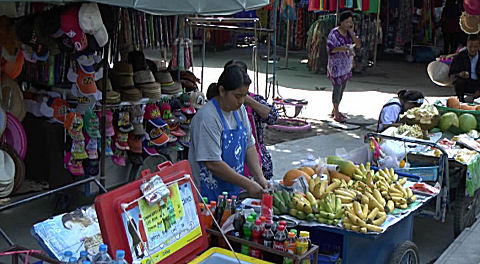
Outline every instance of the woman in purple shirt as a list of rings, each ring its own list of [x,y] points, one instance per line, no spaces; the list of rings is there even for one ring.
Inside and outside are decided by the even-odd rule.
[[[337,28],[332,29],[328,36],[327,43],[328,60],[327,69],[327,75],[333,85],[333,92],[332,96],[333,110],[331,116],[338,122],[345,122],[346,116],[339,111],[339,105],[343,95],[347,81],[352,77],[352,72],[354,52],[354,47],[360,48],[361,41],[355,35],[353,30],[354,26],[352,18],[352,13],[349,11],[345,11],[340,14],[339,20],[340,24]]]

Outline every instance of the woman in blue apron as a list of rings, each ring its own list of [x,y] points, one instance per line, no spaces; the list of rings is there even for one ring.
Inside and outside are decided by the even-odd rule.
[[[399,126],[400,116],[403,113],[414,107],[419,107],[423,104],[424,100],[424,96],[421,92],[414,90],[402,90],[397,93],[397,97],[391,99],[383,106],[378,119],[377,128],[377,132],[382,132],[389,127],[395,126]]]
[[[201,195],[215,201],[222,192],[227,192],[231,195],[237,195],[244,189],[251,197],[260,197],[264,188],[268,188],[268,183],[263,174],[260,166],[253,136],[245,108],[243,104],[248,93],[248,87],[251,81],[247,74],[237,64],[225,68],[218,81],[210,86],[207,92],[208,102],[200,108],[192,120],[190,127],[191,136],[189,154],[189,159],[196,184],[200,184]],[[247,165],[254,179],[253,181],[244,176],[244,164]]]

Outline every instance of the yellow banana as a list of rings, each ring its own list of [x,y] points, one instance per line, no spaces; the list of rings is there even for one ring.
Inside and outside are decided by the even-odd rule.
[[[352,224],[350,223],[344,223],[342,219],[342,224],[345,229],[350,230],[352,229]]]
[[[403,193],[404,192],[402,192],[396,188],[395,189],[394,185],[391,185],[389,188],[389,192],[391,196],[393,193],[397,193],[401,195],[402,197],[404,196]]]
[[[352,175],[352,178],[357,181],[362,181],[363,177],[364,176],[355,173],[355,174]]]
[[[363,163],[362,162],[359,166],[359,169],[360,173],[358,174],[364,174],[362,173],[367,171]]]
[[[373,221],[376,217],[379,211],[378,208],[374,208],[374,209],[370,211],[370,212],[367,216],[367,220],[370,220],[370,222],[374,222]]]
[[[314,190],[316,183],[315,185],[315,181],[314,179],[310,179],[309,183],[307,184],[309,184],[308,188],[309,186],[309,190],[312,194],[314,191]]]
[[[407,195],[407,199],[408,198],[413,196],[413,192],[410,188],[406,188]]]
[[[352,231],[360,232],[360,226],[354,225],[352,225],[351,228]]]
[[[380,233],[383,232],[383,228],[380,227],[372,224],[367,224],[366,227],[369,231],[376,232]]]
[[[336,197],[341,199],[342,204],[352,203],[353,202],[353,198],[351,197],[337,194]]]
[[[407,199],[407,201],[410,205],[410,203],[414,203],[416,200],[416,195],[413,195]]]
[[[398,208],[403,209],[404,210],[408,208],[408,205],[405,203],[401,203],[403,204],[399,204]]]
[[[383,216],[377,219],[372,222],[374,226],[375,225],[378,226],[382,225],[385,221],[386,220],[386,216]]]
[[[373,190],[373,195],[376,200],[383,206],[381,207],[385,206],[386,202],[384,198],[382,196],[380,192],[376,189]]]
[[[323,181],[322,180],[320,189],[321,191],[323,197],[326,192],[326,190],[328,183],[328,181]]]
[[[370,171],[371,163],[369,162],[367,162],[365,166],[366,170],[369,171]]]
[[[385,212],[388,213],[392,213],[394,209],[394,202],[391,200],[389,200],[386,205],[385,208]]]
[[[407,197],[407,191],[401,186],[398,184],[396,184],[393,186],[403,194],[403,197]]]
[[[351,197],[353,199],[355,198],[355,194],[354,194],[350,192],[345,189],[337,189],[333,192],[337,195],[341,195],[347,197]]]
[[[407,179],[406,177],[401,178],[403,179],[398,180],[398,184],[400,184],[402,186],[406,183]]]
[[[340,187],[341,183],[340,181],[336,181],[332,183],[326,188],[326,193],[330,193],[332,192],[339,187]]]
[[[393,181],[396,182],[397,182],[399,177],[398,174],[394,173],[393,176]]]
[[[377,207],[379,210],[379,211],[383,212],[384,210],[384,208],[371,194],[367,193],[365,194],[368,196],[369,200],[369,207],[372,211],[373,209],[373,208]]]
[[[321,178],[322,177],[318,176],[314,178],[315,184],[321,183],[320,182]]]
[[[367,195],[363,194],[361,196],[361,203],[363,204],[367,204],[368,206],[369,202],[369,199]]]
[[[395,203],[396,202],[400,204],[402,204],[406,203],[406,199],[405,198],[401,198],[393,196],[392,195],[392,199]]]
[[[361,233],[367,234],[368,231],[366,227],[361,227],[360,230]]]
[[[307,192],[306,196],[312,207],[315,206],[315,207],[318,206],[317,202],[314,196],[311,192]]]
[[[342,224],[346,224],[344,223],[351,224],[352,223],[350,219],[348,217],[344,216],[342,219]]]
[[[368,173],[367,171],[366,178],[366,182],[367,186],[368,186],[373,189],[374,187],[372,176],[371,171],[369,171]]]
[[[367,219],[368,215],[369,215],[369,211],[368,204],[364,204],[363,206],[362,215],[361,219]]]
[[[353,209],[355,213],[355,215],[362,219],[364,219],[363,215],[363,211],[361,205],[356,201],[354,202],[353,203]]]
[[[345,212],[345,213],[349,218],[353,224],[360,226],[365,226],[366,223],[357,216],[349,212]]]

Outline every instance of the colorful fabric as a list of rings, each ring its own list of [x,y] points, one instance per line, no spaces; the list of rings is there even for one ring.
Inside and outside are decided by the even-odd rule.
[[[477,154],[475,158],[473,158],[467,166],[466,185],[466,192],[470,195],[468,196],[473,197],[475,191],[480,188],[480,155]]]
[[[337,27],[332,30],[329,34],[327,40],[328,63],[327,66],[327,76],[331,81],[334,86],[342,85],[352,77],[353,55],[346,52],[342,52],[332,53],[332,50],[337,47],[346,46],[353,43],[353,39],[348,32],[346,36],[344,36],[340,33]]]

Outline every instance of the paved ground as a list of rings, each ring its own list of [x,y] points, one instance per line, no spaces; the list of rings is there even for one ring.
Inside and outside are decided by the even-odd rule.
[[[331,85],[328,79],[324,76],[308,72],[305,65],[298,62],[304,57],[300,54],[291,54],[289,65],[296,70],[284,70],[278,71],[279,90],[274,92],[286,98],[306,99],[309,103],[300,116],[310,121],[314,121],[312,131],[301,133],[293,133],[267,132],[267,142],[274,158],[275,172],[276,177],[282,177],[284,172],[291,167],[297,166],[300,160],[311,154],[318,157],[334,154],[336,149],[342,147],[349,151],[357,148],[363,145],[362,138],[366,131],[364,128],[352,131],[344,131],[330,128],[325,121],[331,110]],[[375,122],[382,105],[392,97],[399,89],[418,89],[428,96],[429,101],[433,101],[439,97],[453,94],[453,90],[434,86],[426,76],[424,64],[415,64],[399,61],[379,61],[375,68],[354,77],[348,84],[341,106],[341,110],[348,113],[352,120],[364,124],[371,124]],[[33,224],[56,214],[55,207],[55,197],[48,197],[11,210],[0,212],[0,226],[11,236],[14,241],[32,248],[39,248],[38,244],[34,241],[30,234],[30,229]],[[413,239],[420,249],[422,263],[428,263],[437,258],[448,246],[453,240],[452,222],[450,215],[444,224],[430,219],[416,218]],[[237,59],[249,62],[251,58],[247,49],[233,49],[214,53],[208,51],[204,76],[204,91],[211,82],[216,81],[225,62],[230,59]],[[265,63],[261,61],[259,84],[259,92],[263,95],[267,92],[271,96],[273,91],[265,91]],[[79,198],[76,202],[80,204],[87,204],[93,200],[85,201]],[[196,56],[196,65],[200,65],[200,56]],[[6,247],[5,241],[0,241],[0,248]],[[196,68],[195,73],[200,77],[200,68]],[[283,66],[282,59],[279,66]]]

